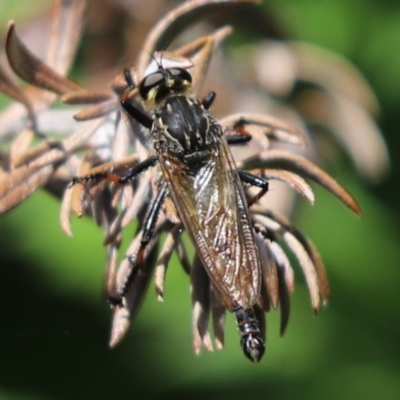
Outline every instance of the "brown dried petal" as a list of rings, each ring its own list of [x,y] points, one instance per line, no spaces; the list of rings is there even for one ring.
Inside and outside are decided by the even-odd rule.
[[[247,169],[270,168],[279,168],[293,172],[303,177],[310,178],[328,190],[346,205],[351,210],[358,215],[361,215],[361,210],[355,199],[335,180],[319,167],[310,161],[296,154],[281,150],[270,150],[261,152],[257,156],[249,158],[242,163],[243,168]]]
[[[347,60],[338,54],[323,48],[308,43],[294,42],[289,45],[296,62],[297,78],[307,81],[316,83],[322,87],[342,95],[346,98],[351,99],[365,108],[372,113],[377,113],[379,107],[376,99],[369,85],[357,69]]]
[[[89,104],[96,104],[100,103],[114,99],[113,94],[107,91],[98,91],[98,92],[83,90],[78,91],[65,93],[60,100],[66,104],[74,105]]]
[[[5,94],[11,98],[23,104],[27,109],[32,119],[33,117],[33,110],[30,102],[24,91],[14,82],[11,79],[0,66],[0,90]]]
[[[184,271],[189,275],[190,273],[191,268],[191,264],[187,253],[186,248],[181,238],[181,237],[177,240],[176,247],[176,252],[181,265]]]
[[[285,285],[288,289],[289,293],[293,293],[295,285],[294,272],[292,268],[289,260],[285,253],[282,249],[277,242],[272,241],[269,245],[274,257],[276,264],[283,273],[283,277],[285,281]]]
[[[242,7],[249,4],[255,4],[259,2],[258,0],[223,0],[216,2],[212,0],[193,0],[184,3],[174,9],[166,15],[163,19],[158,22],[148,35],[137,63],[138,77],[141,80],[151,57],[156,51],[164,48],[166,43],[169,43],[194,21],[198,21],[202,19],[204,15],[211,12],[220,13],[231,10],[236,7]]]
[[[17,168],[25,164],[33,162],[33,161],[49,151],[49,150],[61,147],[60,143],[52,141],[46,141],[34,147],[29,149],[22,153],[18,156],[11,157],[11,163],[13,168]],[[13,141],[13,146],[15,143]]]
[[[286,183],[296,190],[299,193],[303,196],[313,205],[315,199],[314,194],[311,188],[304,179],[302,179],[299,175],[286,171],[282,170],[268,169],[264,169],[263,172],[263,176],[267,179],[274,179],[279,180]]]
[[[9,63],[15,73],[21,78],[32,85],[61,94],[71,91],[81,90],[79,85],[78,85],[61,75],[45,64],[28,50],[18,37],[15,31],[15,27],[13,22],[10,22],[7,31],[5,47]]]
[[[271,139],[275,139],[284,143],[294,144],[304,146],[305,144],[305,139],[303,134],[295,127],[277,118],[268,115],[252,113],[236,113],[238,114],[233,114],[220,120],[221,125],[227,127],[227,128],[237,126],[241,127],[253,137],[262,144],[264,143],[264,135]],[[233,134],[237,134],[235,130],[228,130],[227,135]],[[237,123],[241,121],[246,123]]]
[[[111,297],[114,293],[115,286],[118,261],[118,254],[119,242],[116,244],[111,244],[107,246],[107,261],[105,285],[104,289],[105,295],[107,299]]]
[[[286,269],[277,263],[277,268],[279,287],[280,309],[281,313],[280,326],[280,335],[282,336],[286,329],[289,320],[290,314],[290,291],[287,284],[285,277],[285,273]]]
[[[12,173],[7,175],[6,177],[2,176],[0,180],[0,215],[10,210],[22,202],[40,187],[44,185],[54,171],[54,165],[45,165],[36,168],[22,167]]]
[[[175,247],[175,244],[181,234],[181,226],[177,225],[168,233],[163,245],[157,261],[155,272],[155,285],[157,297],[159,301],[163,301],[164,291],[164,285],[166,272],[170,258]]]
[[[68,72],[74,57],[81,38],[81,33],[83,25],[83,18],[86,5],[86,0],[55,0],[53,4],[52,23],[50,35],[50,40],[46,54],[46,63],[60,74],[64,75]]]
[[[255,235],[259,251],[260,257],[262,278],[262,282],[265,287],[266,292],[269,300],[268,307],[270,303],[275,310],[278,306],[279,302],[279,295],[278,278],[276,265],[270,250],[269,251],[268,245],[263,236],[259,233]]]
[[[72,190],[71,190],[66,189],[64,195],[62,198],[61,206],[60,219],[61,226],[63,230],[66,234],[68,236],[73,236],[72,232],[70,215],[71,217],[72,199]]]
[[[130,321],[138,310],[146,292],[156,260],[156,256],[158,249],[156,245],[163,226],[164,221],[161,217],[157,225],[158,225],[152,239],[146,249],[142,266],[137,273],[127,289],[122,306],[116,307],[113,318],[110,339],[110,347],[116,346],[124,337],[130,325]],[[132,271],[132,266],[128,260],[124,259],[119,267],[116,276],[116,289],[115,293],[123,293],[129,276]],[[139,249],[141,236],[137,235],[128,250],[128,254],[133,254]]]
[[[318,280],[315,267],[311,259],[306,251],[298,239],[294,235],[289,232],[285,232],[283,235],[283,239],[296,256],[305,276],[310,296],[312,307],[315,313],[319,312],[320,306],[320,293],[319,289]]]
[[[387,172],[389,167],[389,158],[387,149],[379,129],[368,113],[357,103],[338,94],[326,91],[320,91],[315,90],[308,91],[300,95],[296,103],[299,109],[309,120],[319,124],[323,127],[327,126],[330,132],[332,132],[346,149],[353,160],[358,170],[367,178],[375,182]]]
[[[84,121],[94,119],[105,116],[118,109],[118,105],[116,99],[110,99],[94,106],[90,106],[84,109],[78,113],[74,115],[74,119],[78,121]]]
[[[195,353],[198,355],[203,347],[209,351],[213,351],[212,341],[208,329],[208,323],[210,308],[210,280],[199,258],[196,256],[190,273],[192,302],[193,306],[192,317],[193,344]]]
[[[270,229],[272,219],[280,228],[275,227],[274,231],[279,234],[292,251],[298,260],[306,279],[309,290],[312,306],[316,313],[320,308],[320,295],[326,302],[329,291],[325,291],[328,287],[326,275],[321,273],[324,269],[318,253],[314,253],[315,248],[308,245],[308,242],[301,233],[292,227],[287,219],[272,212],[268,212],[264,215],[255,215],[254,218],[262,225]]]
[[[214,341],[217,349],[222,349],[224,345],[224,335],[225,321],[226,309],[221,305],[215,292],[211,285],[211,311],[213,327],[214,335]]]

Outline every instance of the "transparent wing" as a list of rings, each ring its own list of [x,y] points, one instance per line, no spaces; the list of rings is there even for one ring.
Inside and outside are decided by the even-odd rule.
[[[193,242],[201,260],[219,294],[224,305],[230,309],[236,306],[247,308],[253,306],[259,296],[260,278],[260,270],[258,250],[255,244],[246,200],[230,150],[219,126],[214,126],[216,130],[215,139],[210,152],[210,156],[201,168],[195,170],[189,169],[185,163],[171,157],[165,152],[159,154],[160,163],[165,179],[169,182],[170,192],[178,213]]]

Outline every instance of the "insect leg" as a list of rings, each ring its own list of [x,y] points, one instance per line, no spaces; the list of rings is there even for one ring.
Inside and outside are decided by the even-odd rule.
[[[242,133],[244,134],[232,135],[226,136],[227,141],[229,145],[242,145],[248,143],[252,138],[252,136],[251,135],[247,133]]]
[[[214,101],[216,97],[216,93],[213,91],[212,91],[208,93],[206,97],[202,100],[202,104],[205,109],[208,110]]]
[[[154,233],[154,231],[158,218],[160,210],[164,202],[166,196],[168,192],[168,185],[165,181],[161,187],[156,197],[151,204],[149,212],[144,223],[142,232],[142,236],[139,249],[137,253],[133,256],[129,257],[129,261],[131,262],[132,266],[132,270],[128,277],[123,291],[121,297],[125,295],[130,283],[134,278],[138,270],[142,264],[146,247],[150,241]],[[112,304],[120,304],[120,300],[116,299],[109,299]]]
[[[153,119],[143,112],[134,106],[129,102],[129,98],[126,96],[122,96],[121,99],[120,103],[121,105],[129,116],[130,116],[143,126],[148,129],[151,129],[153,123]]]
[[[106,178],[116,183],[121,184],[125,184],[133,179],[142,172],[155,165],[157,161],[157,156],[152,156],[142,162],[131,168],[126,172],[122,175],[119,176],[110,172],[106,172]]]
[[[250,199],[248,201],[248,205],[249,207],[257,201],[265,194],[268,192],[269,184],[268,180],[259,176],[249,173],[245,171],[239,170],[238,172],[240,180],[245,183],[261,188],[260,192],[256,195]]]
[[[123,73],[124,73],[125,80],[129,89],[121,97],[120,103],[121,105],[127,113],[129,115],[146,128],[151,129],[153,123],[153,119],[130,103],[130,95],[129,90],[132,90],[135,88],[135,85],[131,74],[129,69],[124,69]]]
[[[240,145],[248,143],[252,138],[251,134],[248,133],[244,128],[247,123],[247,121],[241,118],[239,120],[234,123],[231,129],[235,132],[237,133],[235,134],[227,135],[226,138],[228,142],[229,145]]]
[[[77,176],[73,177],[70,186],[72,186],[80,182],[85,182],[102,178],[106,178],[116,183],[120,184],[124,184],[128,182],[147,169],[155,165],[157,161],[157,156],[152,156],[147,159],[131,168],[121,176],[116,175],[109,171],[104,171],[97,173],[89,175],[79,177]]]

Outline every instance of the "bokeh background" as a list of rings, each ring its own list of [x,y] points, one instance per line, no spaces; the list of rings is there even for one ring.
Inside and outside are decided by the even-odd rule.
[[[254,366],[242,355],[233,318],[228,318],[225,350],[194,356],[191,344],[191,312],[188,279],[173,262],[167,275],[165,303],[158,303],[151,287],[141,310],[125,340],[114,351],[107,348],[111,313],[102,296],[105,250],[102,245],[102,233],[90,219],[73,220],[74,238],[67,238],[61,230],[58,218],[60,207],[58,200],[41,191],[0,220],[0,399],[170,399],[321,399],[400,399],[400,308],[399,303],[400,215],[400,144],[397,136],[400,123],[400,2],[387,0],[355,0],[351,2],[299,0],[275,0],[266,4],[288,37],[321,45],[344,55],[360,69],[374,90],[381,107],[381,115],[378,123],[387,141],[392,163],[390,175],[374,186],[362,180],[344,154],[328,167],[329,172],[346,186],[358,200],[363,210],[362,219],[355,217],[326,192],[316,188],[316,204],[312,207],[300,201],[294,216],[295,224],[314,241],[323,257],[330,278],[332,294],[328,307],[317,317],[312,314],[306,289],[300,273],[292,303],[292,314],[287,333],[280,339],[278,313],[270,312],[267,353],[260,364]],[[19,27],[44,13],[50,1],[0,0],[0,27],[13,18]],[[82,44],[90,47],[90,38]],[[8,102],[2,96],[0,106]]]

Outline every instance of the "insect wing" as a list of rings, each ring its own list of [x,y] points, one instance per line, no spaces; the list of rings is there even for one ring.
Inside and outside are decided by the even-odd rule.
[[[165,179],[169,182],[170,192],[178,213],[194,244],[200,258],[220,296],[225,306],[231,309],[237,306],[245,308],[253,306],[259,296],[260,278],[260,269],[258,253],[255,243],[246,200],[229,147],[221,132],[221,137],[213,143],[209,158],[205,164],[195,171],[191,170],[182,162],[169,156],[167,152],[159,154],[160,163]]]

